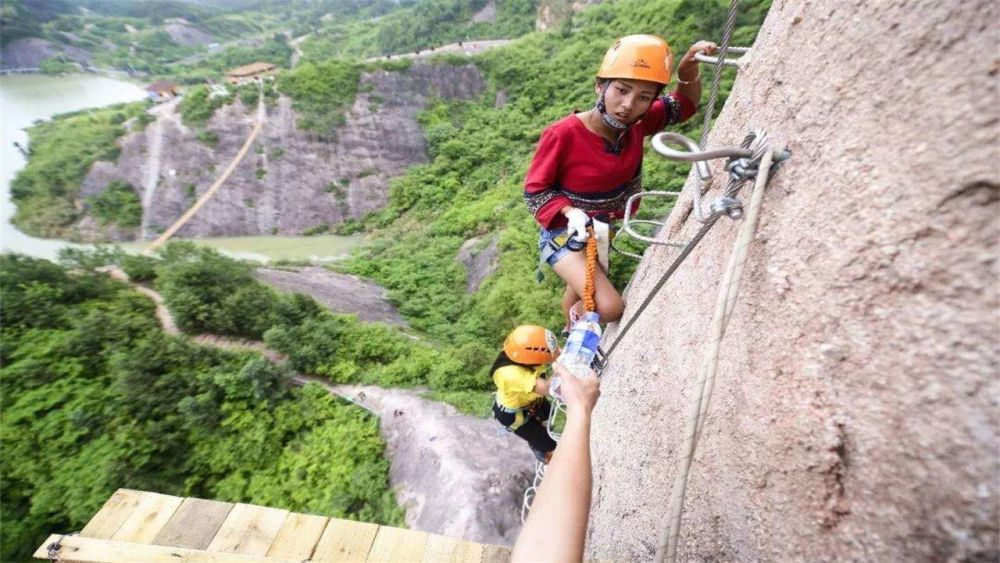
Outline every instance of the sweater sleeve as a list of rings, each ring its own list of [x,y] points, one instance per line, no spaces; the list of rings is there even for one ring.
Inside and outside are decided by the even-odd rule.
[[[657,133],[668,126],[681,123],[693,116],[697,109],[689,99],[678,91],[674,91],[654,101],[647,115],[640,124],[643,129],[642,133],[644,137]]]
[[[542,227],[548,228],[563,207],[570,204],[570,200],[565,196],[560,194],[556,188],[560,175],[564,140],[551,128],[547,128],[542,135],[525,179],[524,190],[524,198],[528,208]]]

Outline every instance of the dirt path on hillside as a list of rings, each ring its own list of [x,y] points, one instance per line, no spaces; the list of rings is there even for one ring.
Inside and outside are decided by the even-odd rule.
[[[471,55],[477,54],[487,50],[509,44],[513,40],[505,39],[491,40],[469,41],[448,44],[412,52],[372,57],[365,59],[364,62],[369,63],[382,60],[399,59],[421,59],[430,57],[440,54],[449,53]]]
[[[445,535],[482,543],[512,545],[520,528],[520,510],[524,492],[534,472],[534,459],[529,449],[520,439],[505,431],[491,419],[463,415],[450,405],[421,398],[419,391],[351,385],[335,385],[316,377],[296,375],[293,380],[296,385],[317,384],[334,394],[359,406],[379,418],[381,434],[386,443],[385,457],[390,461],[390,483],[399,505],[404,509],[406,525],[411,529]],[[266,347],[262,342],[237,340],[214,335],[199,335],[191,338],[201,344],[229,350],[257,351],[273,362],[285,361],[287,357]],[[161,295],[153,289],[133,283],[134,288],[154,301],[158,318],[164,331],[173,335],[181,334]],[[117,267],[103,269],[111,277],[128,282],[128,276]]]

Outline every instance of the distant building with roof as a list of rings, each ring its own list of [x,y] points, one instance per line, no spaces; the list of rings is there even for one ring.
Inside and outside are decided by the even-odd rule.
[[[175,83],[167,81],[157,81],[146,88],[147,95],[152,101],[161,102],[169,100],[178,95],[179,91],[179,86]]]
[[[261,80],[266,77],[273,76],[277,69],[275,64],[264,62],[256,62],[254,63],[238,67],[228,71],[226,80],[231,84],[242,84],[250,81]]]

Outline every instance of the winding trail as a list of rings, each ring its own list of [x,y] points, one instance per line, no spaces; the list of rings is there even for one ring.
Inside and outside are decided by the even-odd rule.
[[[318,377],[296,374],[291,382],[296,385],[315,384],[379,417],[380,434],[386,443],[385,455],[390,463],[390,484],[403,511],[408,528],[484,543],[512,546],[520,529],[520,507],[524,489],[529,485],[534,469],[534,459],[522,441],[504,430],[491,419],[463,415],[450,405],[420,397],[422,390],[387,389],[375,386],[337,385]],[[233,351],[255,351],[275,362],[285,362],[287,357],[266,347],[262,342],[233,339],[214,335],[199,335],[191,338],[200,344]],[[115,266],[101,269],[115,279],[127,282],[156,304],[156,315],[165,333],[182,335],[160,293],[152,289],[129,281],[127,274]]]
[[[509,39],[501,39],[497,40],[488,40],[466,41],[458,43],[453,43],[406,53],[369,57],[363,61],[369,63],[385,60],[396,59],[422,59],[445,53],[452,53],[469,55],[473,55],[494,48],[503,46],[513,42]]]

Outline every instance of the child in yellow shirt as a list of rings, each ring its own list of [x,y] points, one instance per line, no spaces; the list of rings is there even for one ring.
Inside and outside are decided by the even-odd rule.
[[[497,389],[495,402],[493,408],[494,418],[508,430],[527,441],[533,452],[540,461],[548,462],[557,443],[548,434],[545,423],[550,414],[550,403],[548,399],[549,383],[544,377],[546,366],[554,361],[559,352],[558,343],[554,334],[543,327],[532,325],[522,325],[513,330],[505,341],[503,348],[491,368],[491,373]]]

